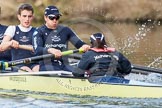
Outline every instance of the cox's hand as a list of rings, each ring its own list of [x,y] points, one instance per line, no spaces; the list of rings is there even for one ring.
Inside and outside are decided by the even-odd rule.
[[[81,47],[79,48],[84,50],[82,51],[85,52],[89,50],[90,48],[90,46],[86,44],[85,44]]]
[[[54,55],[55,55],[56,58],[60,58],[62,56],[62,52],[60,50],[53,48],[49,48],[48,51],[48,53],[50,53]]]
[[[20,48],[19,47],[19,42],[18,42],[14,40],[9,41],[12,42],[10,44],[12,45],[10,46],[16,49]]]

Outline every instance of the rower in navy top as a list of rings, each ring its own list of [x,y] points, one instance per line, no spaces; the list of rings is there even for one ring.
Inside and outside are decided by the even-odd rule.
[[[1,44],[0,46],[0,61],[11,61],[11,51],[9,50],[3,51],[1,47]],[[4,33],[7,28],[7,26],[3,25],[0,24],[0,44],[2,42],[4,35]]]
[[[0,44],[0,61],[10,61],[11,59],[11,54],[10,50],[4,51],[2,49]],[[0,24],[0,43],[1,43],[4,36],[4,33],[7,28],[7,26]],[[1,14],[1,7],[0,9],[0,16]]]
[[[79,63],[78,62],[78,67],[73,73],[74,76],[79,77],[84,77],[85,73],[86,70],[87,72],[87,73],[89,77],[93,76],[103,76],[107,75],[114,76],[118,76],[122,77],[122,76],[130,73],[131,71],[131,64],[129,61],[124,55],[117,51],[113,48],[107,47],[105,40],[104,35],[100,33],[98,33],[91,35],[90,40],[90,41],[92,45],[92,48],[88,51],[83,54],[81,59]]]
[[[41,55],[45,54],[50,53],[55,55],[55,58],[47,59],[44,60],[40,62],[40,71],[44,71],[48,70],[49,71],[56,70],[60,70],[73,71],[69,67],[67,63],[67,60],[64,60],[64,57],[61,57],[61,51],[64,51],[68,49],[68,44],[69,40],[76,48],[81,48],[85,51],[89,49],[90,47],[90,46],[85,44],[82,40],[80,40],[76,34],[68,27],[63,26],[58,24],[59,22],[59,18],[62,16],[59,11],[57,7],[53,6],[48,6],[45,10],[44,16],[45,22],[45,24],[37,29],[34,33],[33,40],[33,47],[34,45],[35,52],[37,55]]]
[[[33,15],[34,11],[32,6],[29,4],[23,4],[19,7],[18,11],[18,15],[17,16],[20,22],[21,23],[17,26],[9,26],[4,34],[4,37],[2,43],[1,43],[3,51],[11,48],[12,58],[12,60],[17,60],[25,58],[34,56],[34,51],[30,51],[22,49],[20,49],[19,45],[24,45],[28,46],[29,44],[31,47],[32,43],[32,36],[35,30],[35,28],[31,26],[32,21],[33,19]],[[37,73],[39,70],[39,64],[37,63],[33,63],[29,64],[18,65],[12,70],[15,71],[22,70],[30,72],[36,71]]]

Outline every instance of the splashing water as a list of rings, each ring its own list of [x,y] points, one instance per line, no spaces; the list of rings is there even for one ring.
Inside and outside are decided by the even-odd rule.
[[[140,74],[131,73],[128,75],[124,77],[127,79],[139,81],[145,82],[158,84],[162,84],[162,75],[160,74],[155,73],[151,73],[147,75],[143,75],[139,73]]]
[[[142,27],[139,27],[138,32],[133,36],[128,36],[127,38],[123,43],[123,47],[118,49],[122,50],[121,51],[127,55],[134,53],[136,50],[137,48],[138,50],[140,41],[146,37],[148,32],[151,32],[151,29],[155,27],[153,26],[151,26],[146,23],[145,23],[140,26]],[[150,19],[146,22],[151,22],[151,19]]]
[[[160,68],[160,66],[162,63],[162,57],[160,57],[162,56],[158,57],[155,59],[154,60],[154,61],[149,64],[148,67],[153,67]]]

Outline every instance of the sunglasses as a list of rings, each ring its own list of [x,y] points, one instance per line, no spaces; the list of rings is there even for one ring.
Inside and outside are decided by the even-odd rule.
[[[55,20],[53,19],[58,20],[59,20],[60,16],[49,16],[47,17],[51,20]]]

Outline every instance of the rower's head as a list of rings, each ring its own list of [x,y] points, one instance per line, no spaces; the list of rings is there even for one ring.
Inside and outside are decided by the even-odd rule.
[[[44,17],[46,24],[47,27],[51,29],[55,29],[57,27],[60,17],[61,16],[62,16],[60,12],[59,13],[59,9],[55,6],[49,5],[51,6],[48,6],[45,8]]]
[[[93,47],[100,48],[104,48],[106,45],[105,36],[101,33],[96,33],[90,36],[90,42],[92,46]]]
[[[58,16],[62,16],[60,12],[59,13],[59,9],[55,6],[49,5],[51,6],[46,7],[45,10],[44,15],[47,16],[56,16],[54,17]]]
[[[34,15],[34,10],[32,6],[33,5],[27,4],[26,3],[21,5],[20,5],[17,12],[17,16],[20,22],[20,24],[22,27],[29,28],[30,27],[34,17],[33,13]]]

